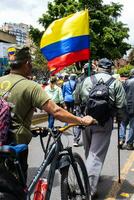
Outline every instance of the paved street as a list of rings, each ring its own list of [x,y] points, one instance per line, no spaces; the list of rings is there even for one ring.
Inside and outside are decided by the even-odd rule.
[[[134,200],[134,197],[132,197],[134,193],[134,151],[130,151],[122,150],[121,153],[121,184],[118,183],[118,161],[117,140],[117,129],[116,124],[112,135],[110,147],[103,167],[102,174],[99,184],[98,189],[98,199],[101,200],[107,199],[108,200],[121,199],[125,200],[129,199]],[[43,154],[41,148],[39,138],[33,138],[32,142],[30,143],[29,156],[29,178],[28,183],[30,180],[34,175],[43,158]],[[54,182],[53,189],[51,197],[51,200],[60,200],[60,177],[58,171],[55,176],[55,180]],[[72,146],[73,140],[72,133],[71,135],[71,130],[72,129],[68,130],[66,136],[65,133],[62,137],[62,139],[65,145],[69,145],[68,144]],[[84,153],[83,146],[79,146],[81,147],[73,147],[73,151],[78,152],[82,157],[84,160]],[[62,126],[65,124],[56,121],[56,125],[60,125]],[[47,126],[47,122],[44,123],[39,125],[46,126]]]

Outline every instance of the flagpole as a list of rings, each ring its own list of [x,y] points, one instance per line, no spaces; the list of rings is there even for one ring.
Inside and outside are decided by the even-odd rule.
[[[88,63],[88,76],[92,75],[91,74],[91,63],[89,58]],[[83,0],[85,1],[84,4],[84,8],[87,9],[88,9],[88,0],[86,1],[87,0]]]
[[[92,75],[91,74],[91,67],[90,58],[88,61],[89,66],[88,64],[88,76]]]

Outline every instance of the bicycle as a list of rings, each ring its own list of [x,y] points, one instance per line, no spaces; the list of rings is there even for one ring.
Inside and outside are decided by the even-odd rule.
[[[50,166],[49,172],[47,178],[47,190],[45,195],[44,200],[49,200],[50,198],[51,193],[54,179],[54,177],[56,170],[59,170],[61,175],[61,200],[73,200],[77,199],[84,200],[88,200],[91,198],[90,195],[90,190],[87,172],[84,163],[82,159],[78,153],[73,153],[72,151],[72,147],[68,147],[64,148],[64,147],[61,140],[61,136],[63,132],[69,128],[75,126],[71,124],[70,125],[60,128],[62,127],[56,127],[53,130],[46,128],[37,127],[33,129],[34,136],[40,136],[41,145],[44,152],[44,159],[39,167],[35,176],[32,180],[29,186],[27,188],[24,182],[24,178],[21,167],[18,161],[18,154],[20,153],[17,153],[16,147],[6,145],[1,147],[0,148],[0,155],[6,157],[6,159],[8,159],[12,157],[14,161],[14,165],[16,166],[18,179],[21,184],[25,190],[26,198],[24,199],[30,200],[33,193],[37,184],[48,166]],[[43,138],[47,136],[48,135],[48,140],[45,148],[43,141]],[[21,150],[26,149],[27,145],[22,144],[20,148]],[[51,144],[50,142],[53,137],[53,141]],[[18,197],[15,199],[19,200]]]

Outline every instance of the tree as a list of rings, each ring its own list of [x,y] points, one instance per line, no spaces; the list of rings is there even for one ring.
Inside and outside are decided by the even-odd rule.
[[[44,32],[40,32],[38,29],[34,29],[31,25],[29,35],[32,39],[34,42],[34,43],[31,47],[32,50],[33,64],[34,71],[41,70],[43,70],[46,75],[48,71],[47,66],[47,61],[42,54],[39,47],[40,39],[43,33]]]
[[[128,39],[129,35],[128,34],[129,29],[126,25],[116,19],[121,15],[122,7],[122,5],[118,3],[112,3],[108,5],[104,5],[102,0],[97,0],[93,1],[89,0],[54,0],[53,2],[49,2],[48,4],[48,8],[47,12],[42,15],[43,16],[39,18],[39,23],[44,26],[45,29],[55,20],[68,15],[77,11],[79,11],[85,8],[85,4],[87,8],[88,8],[90,17],[91,19],[89,23],[90,23],[90,28],[91,44],[90,49],[91,47],[91,59],[96,59],[104,57],[111,59],[121,58],[131,46],[126,42],[123,40]],[[32,29],[32,33],[31,35],[34,40],[35,43],[39,41],[41,38],[42,33],[41,33],[36,30]]]
[[[33,56],[33,63],[32,63],[34,68],[40,69],[43,70],[45,68],[47,71],[47,61],[42,54],[39,47],[37,46],[36,45],[33,49],[32,58]]]
[[[33,73],[36,77],[39,82],[40,78],[41,80],[45,79],[44,80],[46,79],[47,80],[50,74],[49,75],[50,71],[49,73],[47,66],[47,61],[43,55],[42,54],[40,50],[39,46],[35,46],[35,45],[31,47],[32,57]]]
[[[29,35],[32,40],[33,41],[35,45],[39,47],[40,41],[43,34],[43,30],[42,32],[37,28],[35,28],[31,26],[30,27]]]

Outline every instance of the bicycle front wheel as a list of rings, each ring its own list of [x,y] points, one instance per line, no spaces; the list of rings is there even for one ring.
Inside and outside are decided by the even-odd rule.
[[[61,200],[89,200],[90,198],[90,193],[89,182],[87,173],[85,165],[82,159],[79,155],[80,154],[74,153],[73,155],[76,165],[77,166],[73,166],[71,163],[70,166],[69,166],[66,167],[61,170]],[[81,181],[82,185],[81,187],[80,183]]]

